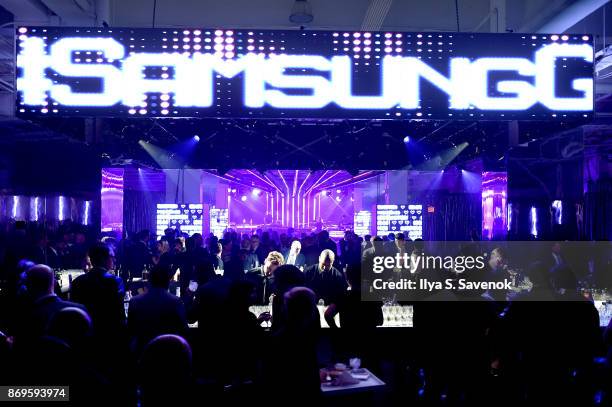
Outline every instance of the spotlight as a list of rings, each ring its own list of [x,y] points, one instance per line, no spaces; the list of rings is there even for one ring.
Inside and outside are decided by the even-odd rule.
[[[255,196],[259,196],[259,195],[261,192],[261,190],[257,188],[254,188],[252,191],[252,195]]]
[[[307,0],[296,0],[293,6],[289,19],[292,23],[303,24],[312,22],[314,18],[311,7]]]
[[[241,197],[241,201],[244,202],[247,200],[247,196],[246,195],[242,195]]]
[[[338,189],[337,188],[336,193],[340,194],[342,192],[340,191],[342,190]]]
[[[338,196],[335,198],[337,202],[340,202],[341,201],[341,197],[339,196]]]
[[[323,190],[322,192],[323,196],[328,196],[328,191],[327,190]]]
[[[409,136],[405,136],[403,140],[404,142],[405,143],[409,143],[411,140]]]
[[[200,141],[200,137],[198,135],[194,135],[193,138],[196,142],[199,142]]]

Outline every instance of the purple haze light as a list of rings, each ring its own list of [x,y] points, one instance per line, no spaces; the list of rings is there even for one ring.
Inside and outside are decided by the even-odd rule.
[[[508,231],[507,224],[508,220],[507,209],[507,172],[482,172],[482,239],[497,239],[505,237]]]
[[[101,198],[101,231],[113,231],[121,235],[123,231],[123,205],[124,183],[124,168],[102,168],[102,175]]]

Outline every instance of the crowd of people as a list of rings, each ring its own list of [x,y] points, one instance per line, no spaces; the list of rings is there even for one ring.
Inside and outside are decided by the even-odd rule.
[[[389,346],[400,378],[390,393],[405,394],[401,381],[420,383],[414,397],[435,404],[441,400],[458,405],[473,405],[502,391],[508,404],[526,401],[535,405],[565,400],[580,405],[591,403],[598,390],[607,390],[605,381],[597,387],[594,358],[605,353],[605,342],[599,327],[599,316],[592,302],[577,297],[576,280],[569,266],[558,264],[533,263],[528,272],[533,285],[531,292],[509,302],[506,298],[462,302],[426,301],[413,303],[416,334],[407,342],[378,343],[375,329],[384,322],[380,303],[362,301],[362,261],[380,244],[390,252],[400,250],[409,239],[404,235],[360,237],[349,231],[337,244],[326,231],[309,232],[256,230],[252,235],[228,231],[220,238],[195,234],[188,236],[170,228],[159,238],[144,230],[129,238],[101,237],[89,229],[67,223],[55,228],[18,222],[5,226],[0,234],[2,274],[0,328],[0,384],[71,385],[71,399],[89,405],[94,394],[97,402],[131,405],[182,404],[193,398],[286,404],[288,394],[305,403],[320,398],[321,337],[320,306],[325,320],[336,333],[338,315],[342,334],[332,343],[334,359],[360,356],[376,372]],[[531,302],[527,296],[561,286],[567,301]],[[73,279],[66,293],[58,288],[56,269],[82,269],[86,272]],[[500,249],[492,254],[488,265],[492,272],[504,269],[504,255]],[[249,310],[252,305],[268,305],[271,311],[256,315]],[[264,321],[271,322],[269,330],[261,327]]]

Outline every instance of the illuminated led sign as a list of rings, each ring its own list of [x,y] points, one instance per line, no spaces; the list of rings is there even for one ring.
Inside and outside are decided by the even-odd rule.
[[[156,226],[158,239],[164,235],[164,230],[169,227],[182,232],[186,233],[190,236],[195,233],[202,234],[203,208],[202,204],[157,204],[157,222]]]
[[[371,221],[372,215],[371,211],[362,210],[354,213],[354,233],[360,236],[364,236],[372,233],[371,230]]]
[[[411,204],[399,205],[379,204],[376,208],[376,214],[377,222],[376,235],[383,236],[393,233],[403,232],[407,233],[409,238],[413,240],[418,238],[422,238],[423,228],[422,220],[423,214],[423,209],[422,205]]]
[[[510,119],[561,119],[591,117],[593,110],[593,50],[590,36],[499,34],[242,30],[210,30],[20,27],[17,31],[17,63],[18,115],[132,116],[159,117],[283,117],[399,119],[403,118]]]

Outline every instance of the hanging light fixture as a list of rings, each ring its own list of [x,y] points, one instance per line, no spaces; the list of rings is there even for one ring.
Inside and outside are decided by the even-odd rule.
[[[311,7],[307,0],[295,0],[289,19],[292,23],[303,24],[312,22],[314,18]]]

